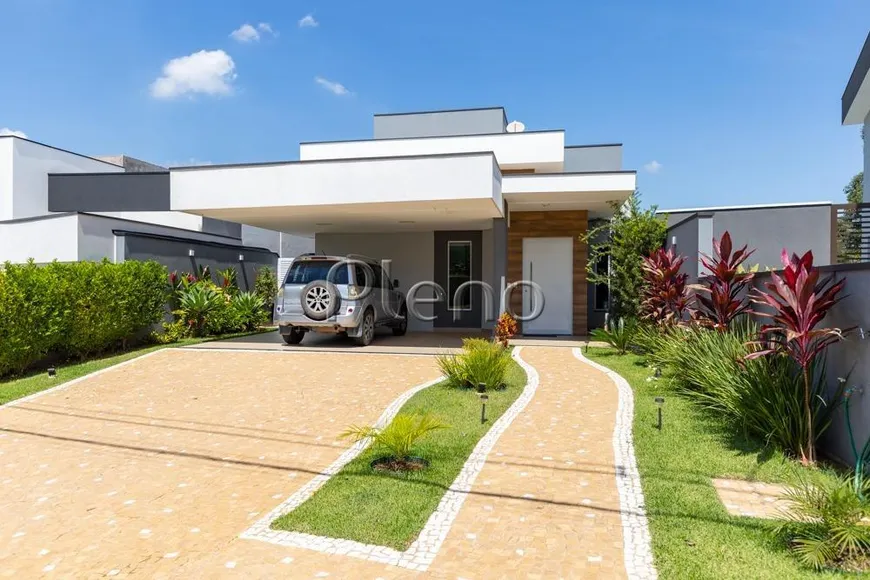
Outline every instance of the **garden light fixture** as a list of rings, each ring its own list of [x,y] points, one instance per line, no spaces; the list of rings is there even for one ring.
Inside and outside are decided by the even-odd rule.
[[[47,369],[47,373],[49,378],[56,378],[57,374],[56,373],[56,368],[52,366]]]
[[[488,395],[484,393],[479,395],[482,404],[481,413],[481,424],[484,424],[486,421],[486,402],[488,399]]]
[[[654,400],[658,407],[657,414],[657,428],[660,432],[662,430],[663,422],[663,412],[662,408],[665,402],[664,397],[655,397]]]

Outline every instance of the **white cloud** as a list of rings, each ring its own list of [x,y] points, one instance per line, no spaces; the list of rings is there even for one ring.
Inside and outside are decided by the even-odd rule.
[[[226,95],[232,92],[232,84],[236,77],[235,64],[230,56],[222,50],[207,51],[203,50],[190,55],[172,59],[164,65],[161,76],[152,83],[150,89],[152,96],[159,99],[169,99],[188,94]]]
[[[260,35],[256,28],[250,24],[246,23],[230,33],[230,37],[239,42],[246,43],[260,40]]]
[[[655,160],[653,160],[643,166],[645,170],[649,173],[655,174],[660,172],[662,168],[662,164]]]
[[[274,30],[269,23],[262,22],[258,24],[258,29],[262,32],[270,34],[273,36],[277,37],[278,35],[277,31]]]
[[[27,136],[23,131],[15,130],[5,127],[2,128],[0,128],[0,136],[16,136],[22,138],[27,138]]]
[[[298,25],[300,28],[311,27],[315,27],[319,26],[319,22],[316,20],[312,14],[308,14],[298,21]]]
[[[326,89],[336,95],[347,95],[351,92],[342,84],[337,82],[331,81],[319,76],[315,78],[315,82]]]

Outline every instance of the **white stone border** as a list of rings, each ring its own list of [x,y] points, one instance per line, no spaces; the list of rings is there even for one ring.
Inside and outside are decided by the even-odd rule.
[[[580,348],[573,348],[574,355],[581,361],[606,374],[616,385],[618,393],[618,406],[612,442],[614,451],[617,489],[620,501],[620,512],[623,530],[624,548],[624,561],[628,579],[654,580],[657,578],[651,547],[649,530],[640,478],[635,457],[632,436],[634,408],[633,392],[627,381],[617,373],[585,357]]]
[[[165,347],[135,357],[71,380],[63,382],[55,386],[18,399],[15,399],[4,404],[0,405],[0,409],[14,406],[31,401],[39,397],[67,389],[79,383],[111,371],[131,364],[162,352],[173,350],[178,350],[174,347]]]
[[[426,523],[418,537],[406,551],[402,552],[391,548],[352,541],[295,532],[273,530],[269,527],[275,519],[293,510],[305,501],[333,475],[365,449],[369,441],[362,441],[346,451],[335,462],[242,534],[240,538],[258,540],[288,547],[308,549],[329,554],[337,554],[364,559],[425,572],[434,560],[464,502],[494,445],[502,434],[533,398],[538,386],[538,372],[520,357],[521,346],[513,350],[512,357],[526,372],[527,382],[522,393],[479,441],[461,470]],[[387,408],[379,420],[378,425],[387,425],[411,396],[441,379],[414,388],[402,395]]]

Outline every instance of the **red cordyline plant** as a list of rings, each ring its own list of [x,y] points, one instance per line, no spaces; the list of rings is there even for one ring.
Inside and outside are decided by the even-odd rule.
[[[696,291],[697,308],[693,315],[700,324],[711,327],[723,332],[727,330],[734,319],[748,310],[750,305],[746,299],[745,290],[752,280],[753,274],[740,272],[740,266],[755,252],[747,249],[746,245],[734,252],[730,233],[726,231],[719,240],[713,240],[714,257],[701,253],[700,260],[709,273],[709,276],[691,288]]]
[[[673,248],[666,250],[660,248],[647,257],[643,258],[644,286],[641,312],[644,318],[651,320],[661,325],[681,322],[689,306],[690,298],[687,292],[687,284],[688,274],[680,273],[680,269],[687,257],[675,254]]]
[[[819,270],[813,266],[813,256],[811,250],[799,258],[796,253],[790,257],[784,249],[781,256],[784,267],[781,275],[771,273],[771,282],[765,283],[764,288],[753,293],[752,302],[770,308],[772,312],[752,312],[757,315],[769,319],[772,323],[762,327],[760,340],[754,344],[761,345],[762,349],[750,354],[745,358],[755,358],[777,353],[784,353],[791,357],[801,368],[804,390],[804,411],[808,429],[806,448],[800,449],[803,464],[813,464],[816,458],[814,426],[811,403],[813,365],[817,358],[829,346],[843,339],[844,331],[838,328],[816,328],[833,306],[844,297],[840,295],[845,285],[845,279],[835,282],[832,276],[821,279]]]

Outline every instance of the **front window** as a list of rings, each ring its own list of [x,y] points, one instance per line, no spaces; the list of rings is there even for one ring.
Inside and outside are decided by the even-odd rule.
[[[449,309],[453,311],[470,311],[472,307],[472,295],[471,288],[466,286],[458,297],[455,292],[462,284],[471,280],[471,253],[472,249],[470,241],[448,241],[448,293]]]
[[[348,267],[346,263],[342,263],[335,260],[306,260],[302,261],[294,261],[289,270],[284,284],[293,284],[304,285],[317,280],[325,280],[337,285],[344,285],[348,284]]]

